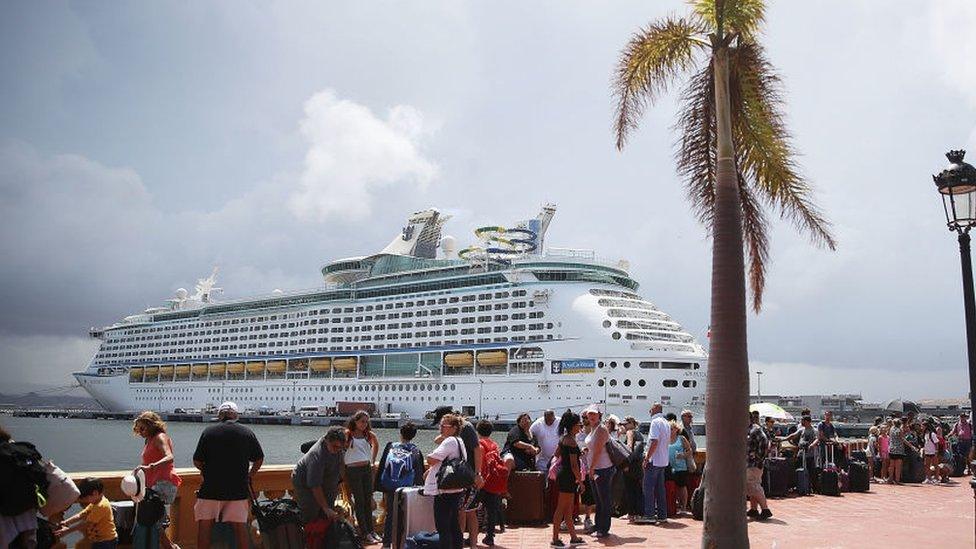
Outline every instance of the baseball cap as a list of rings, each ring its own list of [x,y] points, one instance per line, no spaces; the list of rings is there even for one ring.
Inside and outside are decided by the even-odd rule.
[[[218,413],[229,411],[236,413],[239,413],[238,407],[235,403],[230,401],[226,401],[221,404],[218,408]]]

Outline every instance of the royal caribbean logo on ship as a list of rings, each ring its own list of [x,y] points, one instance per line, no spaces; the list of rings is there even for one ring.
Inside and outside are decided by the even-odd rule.
[[[595,370],[595,360],[589,359],[579,359],[575,360],[557,360],[551,361],[551,374],[580,374],[593,373]]]

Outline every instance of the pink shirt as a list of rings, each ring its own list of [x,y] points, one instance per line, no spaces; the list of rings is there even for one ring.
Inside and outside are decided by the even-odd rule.
[[[883,459],[887,457],[889,452],[890,440],[889,435],[884,435],[879,438],[879,447],[880,455]]]
[[[957,434],[960,439],[968,440],[972,440],[973,436],[973,431],[972,424],[969,422],[964,423],[960,421],[956,423],[953,431]]]
[[[152,488],[159,480],[167,480],[177,487],[181,484],[181,478],[175,473],[173,460],[163,465],[146,470],[146,483],[147,487]],[[142,464],[145,465],[156,462],[163,458],[165,454],[159,450],[151,443],[151,439],[147,439],[142,455]],[[170,452],[173,452],[172,440],[167,438]]]

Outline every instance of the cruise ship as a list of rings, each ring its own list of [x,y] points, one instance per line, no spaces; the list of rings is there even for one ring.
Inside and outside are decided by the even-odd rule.
[[[315,407],[344,410],[357,403],[378,413],[420,418],[439,406],[450,405],[470,416],[512,419],[519,413],[600,404],[610,413],[643,417],[656,400],[668,410],[703,409],[707,351],[681,325],[639,293],[626,261],[602,261],[592,251],[548,248],[544,241],[556,207],[547,204],[535,218],[505,226],[481,227],[474,231],[475,244],[457,250],[456,238],[441,235],[447,215],[433,208],[413,214],[388,246],[376,254],[333,261],[322,268],[323,285],[315,289],[234,300],[217,300],[216,271],[198,282],[193,293],[181,288],[163,306],[151,308],[89,334],[103,342],[87,368],[73,376],[107,411],[206,409],[230,399],[243,408],[288,412]]]

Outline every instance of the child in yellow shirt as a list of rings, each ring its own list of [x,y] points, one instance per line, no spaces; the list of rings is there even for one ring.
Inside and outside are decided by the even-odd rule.
[[[84,529],[84,539],[75,547],[89,547],[93,549],[116,549],[118,541],[110,502],[103,495],[103,484],[101,480],[89,477],[78,483],[80,494],[78,502],[87,506],[82,511],[59,524],[59,528],[55,533],[59,538],[72,531]]]

